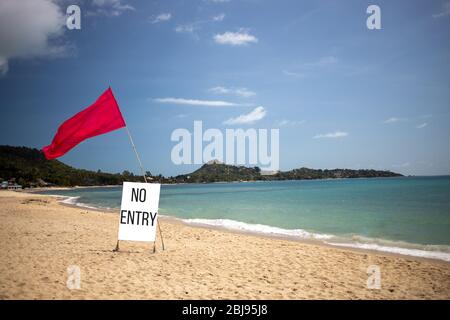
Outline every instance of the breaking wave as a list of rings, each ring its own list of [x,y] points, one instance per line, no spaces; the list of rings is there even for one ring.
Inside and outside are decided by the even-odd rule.
[[[292,237],[304,239],[316,239],[318,240],[329,239],[333,237],[332,235],[313,233],[300,229],[285,229],[266,225],[258,224],[251,224],[233,220],[227,219],[183,219],[184,222],[190,224],[195,225],[212,226],[221,227],[226,229],[240,231],[263,234],[282,236]]]

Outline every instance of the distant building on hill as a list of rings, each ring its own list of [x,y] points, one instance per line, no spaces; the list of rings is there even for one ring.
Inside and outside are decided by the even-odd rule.
[[[6,189],[11,190],[17,190],[22,189],[22,185],[16,184],[12,184],[14,185],[8,185],[8,188]]]
[[[22,185],[15,183],[15,181],[2,181],[1,186],[0,184],[0,189],[15,190],[17,190],[22,189]]]

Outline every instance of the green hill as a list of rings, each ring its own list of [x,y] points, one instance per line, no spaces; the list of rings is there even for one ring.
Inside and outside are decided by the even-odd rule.
[[[58,160],[47,160],[44,155],[40,150],[26,147],[0,146],[0,178],[7,180],[15,177],[16,182],[26,187],[33,185],[45,185],[70,186],[113,185],[120,184],[124,181],[143,181],[142,176],[135,176],[131,173],[125,171],[121,174],[115,174],[98,172],[74,168],[65,164]]]
[[[57,160],[47,160],[40,150],[24,147],[0,146],[0,179],[8,180],[12,178],[25,187],[53,185],[58,186],[82,186],[105,185],[118,185],[125,181],[143,181],[143,177],[126,171],[119,173],[105,173],[73,168]],[[153,176],[147,171],[147,175],[153,182],[170,183],[192,183],[215,182],[248,181],[291,180],[316,179],[351,178],[392,177],[401,176],[401,174],[386,171],[338,169],[329,170],[302,168],[277,173],[273,175],[262,175],[259,167],[251,167],[227,165],[214,160],[191,173],[174,177]]]
[[[403,176],[400,174],[389,171],[383,171],[363,169],[359,170],[343,169],[336,169],[328,170],[303,168],[286,171],[281,171],[272,175],[262,175],[260,168],[256,167],[233,166],[219,163],[211,163],[205,164],[200,168],[192,173],[175,177],[178,182],[210,182],[233,181],[256,181],[289,180],[331,179],[340,178],[362,178],[385,177],[390,177]]]
[[[213,163],[209,164],[205,164],[197,170],[189,174],[177,176],[176,178],[178,181],[198,183],[205,182],[225,182],[247,180],[247,181],[256,180],[261,180],[260,168],[256,167],[235,166],[218,163]]]
[[[357,170],[347,169],[317,169],[301,168],[283,172],[281,172],[276,175],[278,179],[283,180],[290,179],[288,180],[309,179],[323,179],[346,178],[362,178],[385,177],[390,177],[403,176],[400,174],[389,171],[385,171],[369,169],[361,169]]]

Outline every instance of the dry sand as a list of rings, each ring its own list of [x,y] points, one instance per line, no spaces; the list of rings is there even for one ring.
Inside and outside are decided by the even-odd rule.
[[[152,244],[123,242],[119,253],[112,252],[117,240],[118,215],[60,205],[55,198],[18,192],[0,191],[0,299],[7,299],[450,299],[450,263],[427,260],[421,260],[400,256],[391,256],[370,252],[361,252],[293,241],[261,237],[193,227],[167,220],[161,220],[167,249],[161,252],[159,241],[156,255],[151,252]],[[366,289],[368,265],[378,265],[381,271],[381,289]],[[72,265],[78,265],[81,271],[81,288],[73,291],[67,288],[67,268]]]

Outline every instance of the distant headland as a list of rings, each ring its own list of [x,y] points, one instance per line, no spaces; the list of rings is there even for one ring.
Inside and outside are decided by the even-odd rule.
[[[10,181],[27,188],[28,187],[69,186],[87,186],[120,185],[124,181],[143,181],[143,177],[127,171],[120,173],[108,173],[74,168],[58,160],[47,160],[40,150],[26,147],[21,147],[2,145],[0,149],[0,181]],[[353,178],[399,177],[401,174],[389,171],[366,169],[353,170],[349,169],[318,169],[302,168],[285,171],[279,171],[269,175],[261,171],[259,167],[250,167],[229,165],[214,161],[210,161],[194,172],[176,176],[165,177],[161,175],[153,175],[149,172],[145,173],[152,182],[167,183],[201,183],[224,182],[251,181],[298,180]]]

